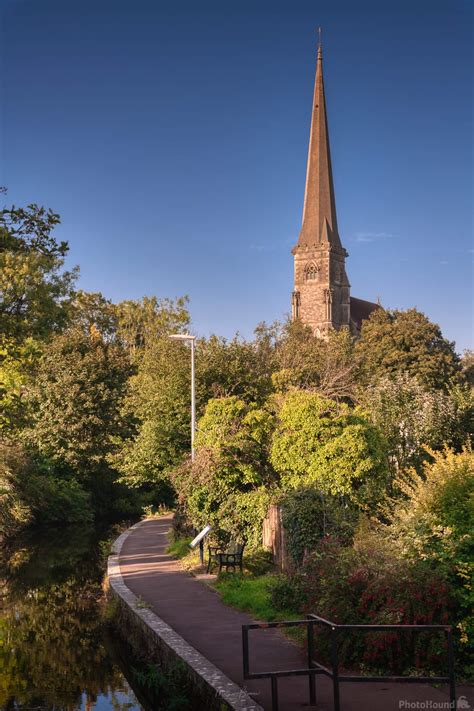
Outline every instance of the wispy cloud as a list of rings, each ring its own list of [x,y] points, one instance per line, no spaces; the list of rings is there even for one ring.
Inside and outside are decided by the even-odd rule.
[[[355,242],[370,242],[387,239],[393,237],[393,235],[389,233],[383,232],[372,232],[366,231],[368,232],[359,232],[355,234]]]

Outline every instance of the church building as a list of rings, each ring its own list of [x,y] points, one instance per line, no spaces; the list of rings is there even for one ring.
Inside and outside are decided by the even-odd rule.
[[[294,290],[292,296],[292,317],[310,326],[316,336],[325,337],[331,329],[348,327],[355,336],[360,332],[362,320],[367,318],[378,305],[374,303],[355,298],[350,296],[350,284],[346,272],[345,261],[348,254],[342,245],[338,230],[331,162],[323,77],[321,43],[318,47],[316,77],[312,113],[302,225],[298,241],[292,252],[294,256]]]

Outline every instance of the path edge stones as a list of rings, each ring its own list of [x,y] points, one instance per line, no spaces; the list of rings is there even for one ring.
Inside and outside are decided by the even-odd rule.
[[[241,711],[263,711],[263,708],[250,697],[247,692],[230,679],[211,662],[194,648],[156,614],[146,607],[146,601],[141,600],[128,588],[123,579],[120,567],[120,554],[124,543],[134,530],[147,522],[146,518],[130,527],[113,542],[107,561],[107,577],[110,594],[119,604],[119,622],[129,629],[122,630],[126,636],[133,631],[148,649],[166,665],[180,661],[185,663],[191,684],[206,703],[206,709],[220,711],[224,707]]]

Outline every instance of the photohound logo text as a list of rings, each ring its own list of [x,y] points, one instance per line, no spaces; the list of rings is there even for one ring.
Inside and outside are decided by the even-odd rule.
[[[435,701],[431,700],[421,701],[417,701],[399,700],[399,709],[424,710],[434,711],[453,710],[453,711],[457,710],[470,711],[472,707],[465,696],[461,695],[458,699],[456,705],[454,702],[446,701]]]

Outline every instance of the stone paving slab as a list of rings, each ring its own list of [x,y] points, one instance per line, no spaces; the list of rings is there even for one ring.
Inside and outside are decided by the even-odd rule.
[[[123,542],[119,558],[120,570],[125,586],[148,603],[156,614],[200,653],[234,682],[244,689],[265,709],[271,709],[270,680],[243,680],[241,626],[257,621],[249,615],[224,605],[217,594],[205,584],[183,570],[178,562],[166,554],[172,515],[155,519],[149,519],[135,526]],[[445,690],[421,684],[341,683],[341,711],[397,711],[401,709],[428,708],[449,709],[449,697]],[[278,630],[251,631],[251,669],[255,671],[293,669],[306,667],[304,650],[285,638]],[[278,682],[280,711],[312,711],[332,711],[332,681],[326,677],[317,676],[317,707],[308,705],[308,677],[283,678]],[[470,708],[474,709],[472,688],[460,688],[457,696],[464,695]]]

